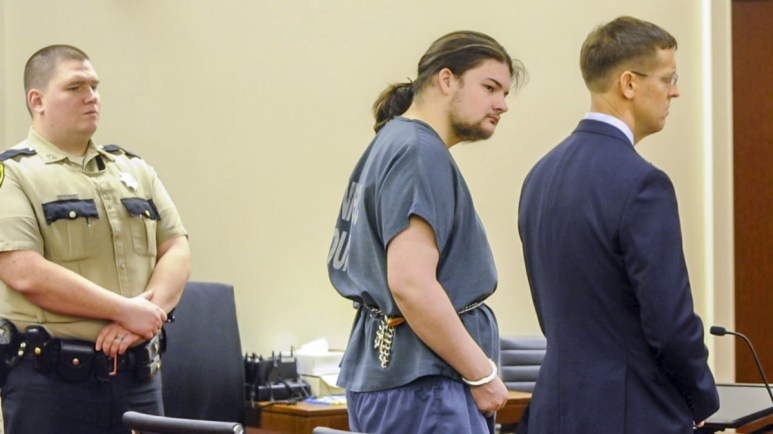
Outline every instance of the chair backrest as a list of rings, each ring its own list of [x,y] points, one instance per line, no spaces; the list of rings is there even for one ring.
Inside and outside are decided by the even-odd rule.
[[[158,434],[244,434],[244,429],[241,424],[233,422],[211,421],[197,420],[150,415],[132,411],[129,411],[123,414],[122,421],[125,426],[130,429],[145,432],[152,432]]]
[[[533,392],[534,388],[546,350],[546,339],[541,336],[506,336],[500,338],[501,350],[501,379],[509,390]]]
[[[165,326],[168,347],[162,357],[163,398],[166,415],[171,417],[245,423],[244,367],[235,306],[233,286],[218,283],[188,282],[182,297],[174,312],[175,320]]]

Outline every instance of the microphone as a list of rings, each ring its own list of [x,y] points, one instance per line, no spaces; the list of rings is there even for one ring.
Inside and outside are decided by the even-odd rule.
[[[724,336],[725,334],[729,334],[743,338],[750,349],[754,357],[757,366],[765,385],[772,402],[773,402],[773,393],[771,393],[770,386],[764,370],[759,359],[757,354],[751,342],[745,335],[741,333],[728,330],[723,327],[719,326],[713,326],[709,329],[711,334],[717,336]]]

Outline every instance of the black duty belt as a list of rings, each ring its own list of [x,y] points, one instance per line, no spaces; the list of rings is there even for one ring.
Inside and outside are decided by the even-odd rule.
[[[144,345],[132,348],[115,358],[95,350],[95,342],[52,338],[42,326],[30,326],[22,333],[17,353],[17,362],[24,360],[31,362],[36,371],[45,374],[55,370],[64,380],[73,382],[84,381],[108,381],[117,375],[130,373],[140,380],[148,380],[160,370],[162,346],[161,335],[158,335]]]

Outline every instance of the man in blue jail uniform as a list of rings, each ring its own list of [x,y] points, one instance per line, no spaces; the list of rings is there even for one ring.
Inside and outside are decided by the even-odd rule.
[[[499,340],[497,324],[492,310],[483,302],[496,290],[497,274],[486,234],[474,207],[470,192],[448,148],[460,143],[489,139],[508,107],[505,100],[514,82],[519,82],[524,70],[495,39],[479,32],[461,31],[448,34],[434,42],[419,62],[417,80],[388,87],[374,103],[377,134],[354,169],[346,189],[328,258],[329,279],[341,295],[354,301],[358,310],[339,374],[339,385],[346,389],[351,430],[372,433],[416,433],[445,432],[477,434],[494,431],[494,413],[507,402],[507,390],[497,375]]]

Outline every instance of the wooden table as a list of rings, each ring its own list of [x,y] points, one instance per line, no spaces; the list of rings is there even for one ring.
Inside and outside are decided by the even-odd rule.
[[[773,415],[770,415],[763,418],[756,420],[736,429],[736,433],[740,434],[745,433],[749,433],[753,434],[761,430],[766,429],[766,430],[760,432],[769,432],[771,426],[773,426]]]
[[[314,427],[323,426],[344,430],[348,430],[348,413],[345,405],[330,405],[312,404],[303,402],[291,405],[287,404],[273,404],[261,401],[256,408],[249,408],[247,416],[247,434],[311,434]],[[497,422],[502,424],[517,423],[521,418],[525,408],[531,397],[531,393],[510,391],[508,401],[504,408],[497,413]]]

